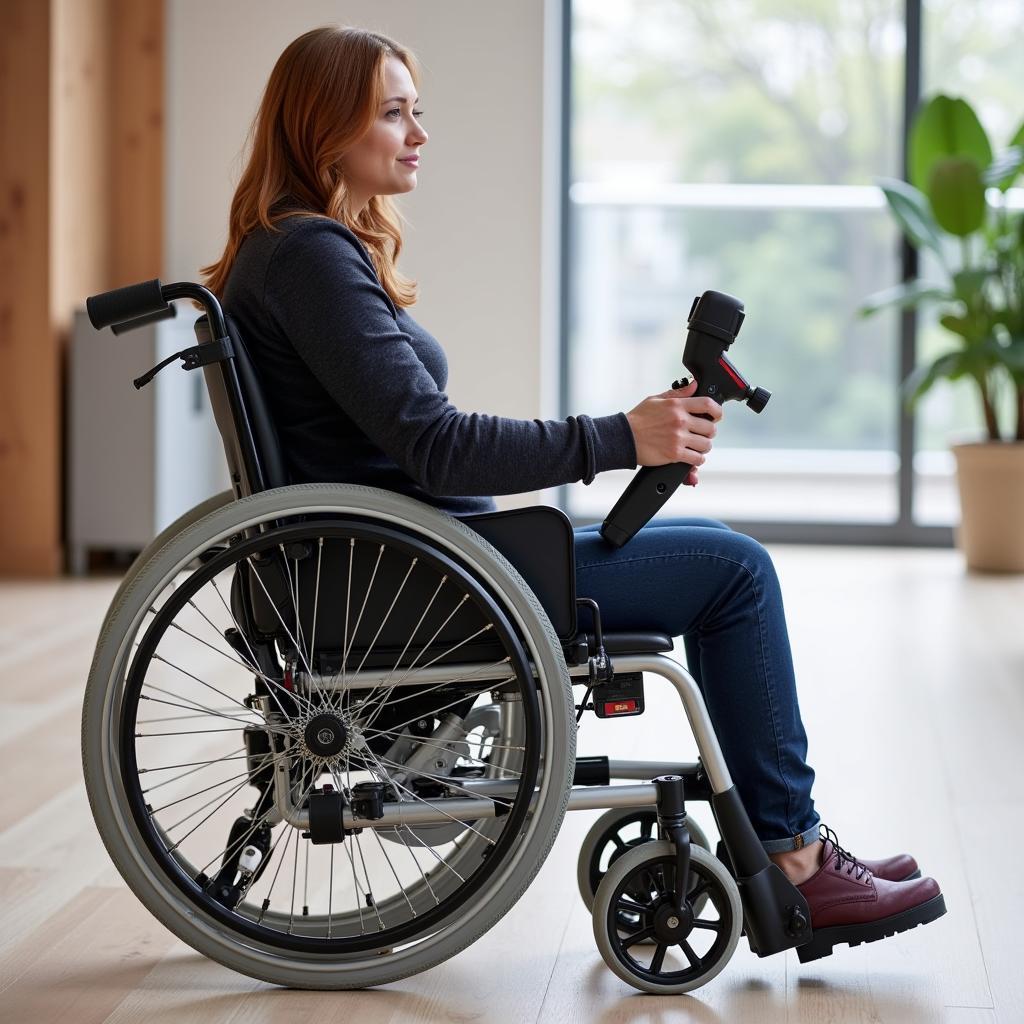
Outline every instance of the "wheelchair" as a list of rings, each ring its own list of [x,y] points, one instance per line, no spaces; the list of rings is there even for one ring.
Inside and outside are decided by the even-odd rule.
[[[82,725],[83,772],[97,828],[115,865],[138,898],[172,932],[205,956],[252,977],[289,987],[335,989],[372,987],[412,976],[452,957],[492,927],[524,893],[549,853],[567,810],[607,808],[582,843],[577,876],[601,956],[620,978],[646,993],[685,993],[706,984],[724,968],[743,934],[758,957],[796,947],[801,962],[831,953],[831,945],[815,943],[806,900],[763,851],[737,793],[695,680],[672,656],[673,638],[658,632],[603,632],[597,602],[576,596],[572,526],[562,511],[547,505],[457,518],[405,495],[352,483],[291,484],[261,382],[236,323],[202,285],[153,280],[88,298],[92,326],[122,332],[175,313],[174,299],[190,299],[205,310],[195,324],[197,342],[133,382],[140,387],[177,358],[187,370],[202,369],[233,487],[197,506],[163,531],[130,565],[102,624],[85,691]],[[587,709],[605,718],[642,711],[643,672],[661,676],[676,689],[698,746],[696,764],[575,756],[576,724]],[[707,801],[721,838],[715,851],[686,805]],[[592,628],[580,628],[579,607],[590,609]]]

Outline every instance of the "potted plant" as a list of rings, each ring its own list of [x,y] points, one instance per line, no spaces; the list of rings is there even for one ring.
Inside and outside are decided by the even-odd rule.
[[[911,130],[908,159],[910,182],[877,178],[891,211],[908,242],[938,270],[869,297],[859,311],[866,316],[886,307],[929,309],[946,331],[952,346],[928,364],[917,367],[902,384],[902,394],[909,409],[940,379],[974,381],[984,419],[985,437],[953,444],[962,519],[955,533],[969,569],[1024,572],[1024,211],[1009,208],[1008,193],[1024,171],[1024,124],[1004,151],[994,155],[988,136],[971,106],[963,99],[937,94],[918,109]],[[1003,426],[1006,410],[1012,422]]]

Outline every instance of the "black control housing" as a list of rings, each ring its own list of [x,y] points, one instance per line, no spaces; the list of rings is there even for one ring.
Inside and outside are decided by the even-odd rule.
[[[694,299],[688,319],[688,330],[682,360],[684,367],[697,382],[695,396],[709,396],[721,405],[730,400],[742,400],[758,414],[762,411],[772,394],[763,388],[751,386],[725,354],[735,340],[745,316],[743,302],[725,293],[709,290]],[[603,523],[601,536],[615,547],[622,547],[651,519],[689,475],[690,464],[683,462],[640,468]],[[681,389],[689,384],[688,378],[672,382],[672,389]],[[701,414],[704,418],[711,419],[710,414]]]

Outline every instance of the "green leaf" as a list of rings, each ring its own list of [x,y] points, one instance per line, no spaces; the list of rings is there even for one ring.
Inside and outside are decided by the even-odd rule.
[[[992,149],[987,136],[973,109],[965,100],[938,94],[918,110],[910,133],[908,161],[911,183],[920,189],[927,191],[934,165],[941,159],[955,156],[973,160],[981,171],[992,163]]]
[[[971,234],[983,226],[986,211],[985,190],[981,180],[978,164],[972,159],[961,157],[946,157],[934,163],[931,170],[927,192],[935,218],[939,225],[951,234],[961,237]]]
[[[1004,356],[1004,363],[1015,377],[1019,377],[1024,376],[1024,338],[1010,347]]]
[[[898,223],[911,244],[916,248],[926,247],[931,249],[944,261],[941,238],[926,196],[916,188],[898,179],[886,178],[877,178],[876,182],[881,189]]]
[[[950,300],[954,297],[946,286],[919,280],[912,280],[877,292],[867,297],[858,311],[859,316],[867,317],[885,308],[896,306],[900,308],[914,308],[928,301]]]
[[[953,280],[955,297],[969,305],[973,304],[977,299],[987,281],[995,274],[995,269],[978,269],[962,270],[953,274]]]
[[[1013,185],[1024,166],[1024,146],[1014,145],[998,155],[984,172],[982,176],[983,183],[987,186],[994,186],[1004,193]]]
[[[946,314],[939,318],[939,322],[946,329],[964,338],[966,341],[976,343],[981,341],[985,334],[983,326],[977,317],[969,314],[964,315]]]
[[[1024,338],[1014,338],[1009,345],[1001,345],[994,339],[989,339],[990,344],[986,346],[992,352],[993,362],[1006,366],[1014,375],[1024,373]]]
[[[913,408],[914,404],[940,379],[948,377],[957,367],[961,353],[957,351],[940,355],[930,364],[917,367],[906,377],[901,386],[905,396],[907,408]]]

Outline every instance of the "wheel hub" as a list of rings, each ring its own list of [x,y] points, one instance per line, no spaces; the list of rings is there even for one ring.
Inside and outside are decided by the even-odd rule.
[[[687,900],[681,912],[675,905],[673,899],[667,899],[655,909],[653,926],[659,942],[675,944],[686,938],[692,930],[694,917],[692,908]]]
[[[348,735],[345,725],[336,715],[328,713],[320,713],[311,718],[305,726],[303,737],[306,745],[311,753],[319,757],[333,758],[344,748]]]

